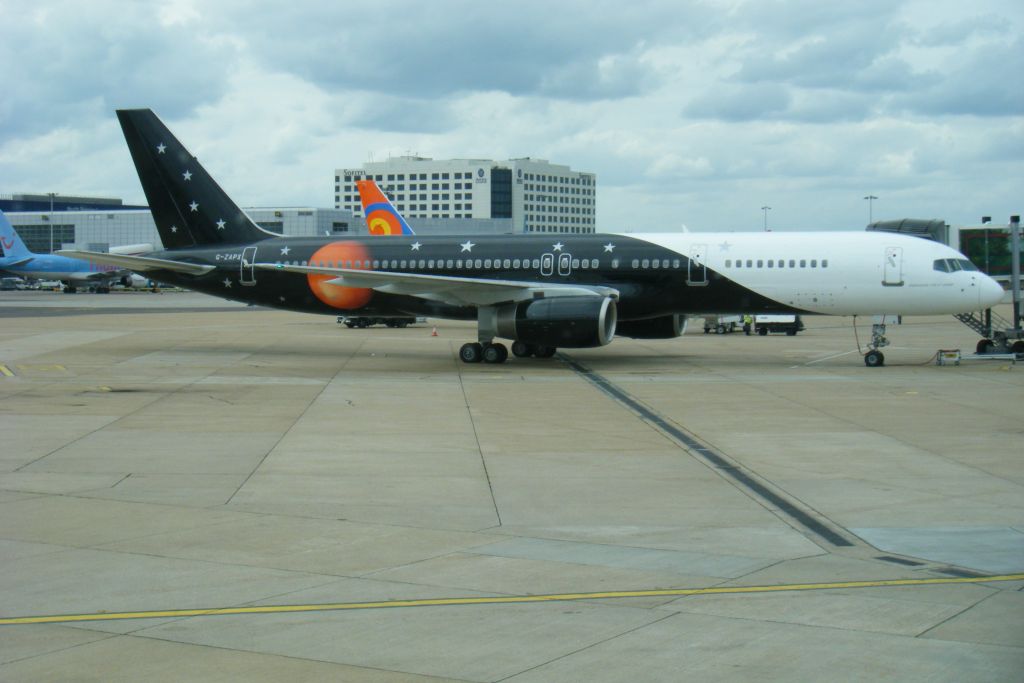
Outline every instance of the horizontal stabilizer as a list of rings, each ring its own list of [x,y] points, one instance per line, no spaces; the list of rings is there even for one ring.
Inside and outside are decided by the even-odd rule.
[[[115,266],[138,272],[144,272],[156,270],[167,270],[194,275],[203,275],[214,270],[214,266],[140,256],[123,255],[79,250],[60,250],[54,253],[64,256],[85,260],[99,264]]]

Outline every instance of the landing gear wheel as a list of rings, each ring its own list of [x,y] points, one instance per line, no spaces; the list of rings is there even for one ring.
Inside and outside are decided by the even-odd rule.
[[[481,361],[483,356],[483,346],[479,343],[466,343],[460,348],[459,355],[461,360],[466,363],[477,363]]]
[[[557,347],[540,346],[534,347],[534,353],[535,357],[540,358],[550,358],[554,356],[557,351]]]
[[[880,367],[884,365],[884,356],[879,350],[870,350],[864,357],[864,362],[867,367]]]
[[[508,357],[508,350],[503,344],[497,343],[492,343],[483,347],[482,356],[484,362],[491,364],[497,364],[505,362]]]
[[[533,355],[534,351],[531,345],[521,341],[515,341],[511,346],[511,353],[517,357],[523,358]]]
[[[980,355],[991,353],[994,347],[994,342],[990,339],[982,339],[977,342],[976,349],[976,353]]]

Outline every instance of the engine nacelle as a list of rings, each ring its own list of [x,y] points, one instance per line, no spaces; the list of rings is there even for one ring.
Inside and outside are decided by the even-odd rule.
[[[541,346],[554,347],[583,348],[607,345],[615,335],[617,319],[617,308],[614,300],[608,297],[586,296],[544,298],[497,307],[495,325],[498,336]]]
[[[685,333],[688,323],[688,316],[681,314],[672,314],[643,320],[623,321],[618,322],[616,331],[618,335],[636,339],[665,339],[678,337]]]

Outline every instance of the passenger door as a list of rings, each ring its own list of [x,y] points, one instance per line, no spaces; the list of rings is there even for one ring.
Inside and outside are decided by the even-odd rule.
[[[255,259],[257,247],[251,246],[245,248],[242,253],[240,265],[240,285],[251,286],[256,285],[255,272]]]
[[[902,276],[902,247],[885,247],[883,286],[903,286],[904,282]]]
[[[708,284],[706,266],[705,260],[707,255],[707,245],[699,244],[691,245],[688,261],[688,273],[687,284],[691,286],[703,286]]]

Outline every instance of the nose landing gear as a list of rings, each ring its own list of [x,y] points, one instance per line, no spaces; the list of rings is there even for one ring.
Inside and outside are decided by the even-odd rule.
[[[886,323],[879,323],[873,324],[871,341],[868,345],[868,351],[864,356],[864,362],[867,367],[882,367],[884,364],[884,355],[879,349],[889,345],[890,343],[886,336]]]

